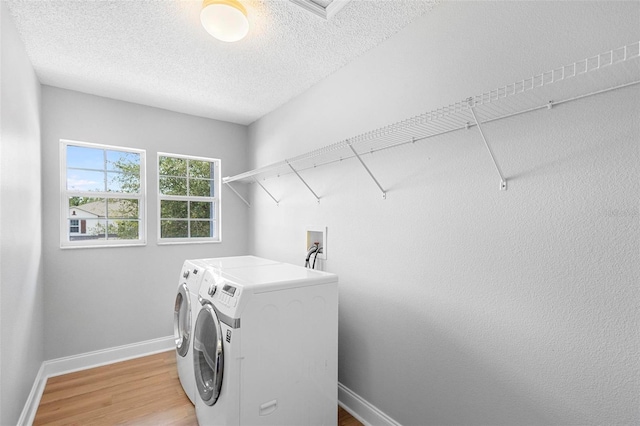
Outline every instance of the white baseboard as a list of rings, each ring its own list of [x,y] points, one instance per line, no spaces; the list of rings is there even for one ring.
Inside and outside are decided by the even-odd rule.
[[[338,399],[339,405],[349,412],[355,418],[366,426],[401,426],[400,424],[384,413],[360,396],[342,384],[338,382]]]
[[[44,373],[44,361],[40,367],[20,417],[17,424],[19,426],[26,426],[32,424],[42,395],[46,384],[47,379]]]
[[[101,366],[113,363],[127,360],[175,349],[174,336],[169,336],[161,338],[95,351],[82,354],[45,361],[45,373],[46,377],[52,377],[73,372]]]
[[[175,349],[174,336],[169,336],[127,345],[66,357],[45,361],[42,364],[18,422],[18,426],[27,426],[32,424],[43,392],[48,378],[77,371],[88,369],[118,362],[150,355]]]

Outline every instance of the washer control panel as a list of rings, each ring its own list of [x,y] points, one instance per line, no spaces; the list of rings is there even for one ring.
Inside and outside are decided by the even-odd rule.
[[[186,284],[190,291],[194,293],[198,291],[200,285],[203,277],[202,270],[199,266],[190,261],[187,260],[183,265],[180,276],[181,277],[179,282],[182,284]]]
[[[219,300],[225,305],[229,307],[235,307],[237,303],[238,295],[237,288],[231,285],[225,283],[222,288],[219,294]]]

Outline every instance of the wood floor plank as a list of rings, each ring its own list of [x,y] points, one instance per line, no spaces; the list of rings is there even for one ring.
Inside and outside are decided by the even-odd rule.
[[[155,355],[143,359],[150,358],[147,362],[143,362],[139,359],[98,367],[91,369],[67,374],[50,378],[47,383],[50,387],[51,391],[63,390],[76,387],[86,383],[99,383],[106,378],[111,379],[122,378],[125,380],[130,380],[132,374],[136,372],[140,374],[152,374],[160,368],[167,367],[166,360]],[[143,370],[139,370],[141,366],[145,366]]]
[[[47,382],[33,425],[62,426],[111,426],[115,425],[130,426],[197,426],[197,421],[194,408],[182,389],[177,372],[176,360],[174,350],[162,353],[50,378]],[[338,407],[338,426],[362,426],[362,424],[342,408]]]
[[[347,411],[343,408],[339,406],[338,409],[338,426],[363,426],[361,422],[356,419]]]
[[[41,404],[44,404],[71,397],[92,392],[96,390],[100,390],[123,385],[129,383],[135,383],[157,376],[170,374],[172,367],[164,364],[151,363],[146,368],[150,371],[141,371],[130,369],[126,369],[127,374],[123,374],[119,371],[110,371],[97,375],[92,375],[86,378],[76,378],[67,383],[59,382],[50,388],[48,393],[41,398]]]

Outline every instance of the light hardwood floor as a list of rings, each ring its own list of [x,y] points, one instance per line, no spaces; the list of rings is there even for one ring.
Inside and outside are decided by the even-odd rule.
[[[184,393],[178,379],[174,350],[158,354],[50,378],[46,384],[33,425],[152,425],[193,426],[197,424],[194,408]],[[362,426],[362,424],[339,406],[337,412],[339,426]]]

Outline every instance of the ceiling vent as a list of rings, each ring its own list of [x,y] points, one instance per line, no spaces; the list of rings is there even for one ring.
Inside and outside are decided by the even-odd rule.
[[[329,20],[347,4],[352,0],[289,0],[306,10],[315,14],[327,20]]]

